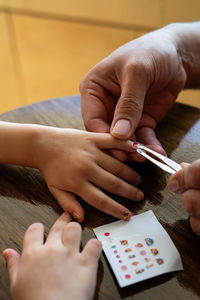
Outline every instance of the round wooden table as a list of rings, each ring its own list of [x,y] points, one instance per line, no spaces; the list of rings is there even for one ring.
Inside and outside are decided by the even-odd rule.
[[[179,196],[171,192],[167,186],[169,176],[150,163],[144,164],[132,164],[133,168],[137,169],[143,180],[140,188],[145,192],[145,199],[140,203],[136,203],[114,196],[116,200],[122,202],[136,214],[152,209],[160,222],[170,235],[181,255],[184,267],[184,271],[166,274],[145,281],[122,289],[118,285],[103,253],[99,264],[97,284],[95,295],[95,299],[124,299],[147,300],[199,299],[200,293],[200,238],[194,234],[190,228],[187,214],[184,210]],[[34,222],[43,222],[48,231],[62,211],[60,206],[49,192],[42,176],[38,170],[12,165],[0,165],[0,241],[1,251],[8,247],[14,248],[21,251],[23,236],[28,226]],[[200,156],[200,109],[181,104],[175,104],[166,117],[159,126],[157,133],[169,157],[179,162],[191,162]],[[32,123],[60,127],[71,127],[79,129],[85,129],[81,118],[80,97],[75,96],[55,99],[27,106],[2,114],[0,120],[23,123]],[[92,228],[98,226],[115,221],[115,218],[96,210],[79,199],[82,203],[86,211],[85,220],[83,224],[83,237],[82,244],[94,236]],[[11,299],[9,289],[9,281],[5,263],[1,255],[0,272],[0,299],[4,300]]]

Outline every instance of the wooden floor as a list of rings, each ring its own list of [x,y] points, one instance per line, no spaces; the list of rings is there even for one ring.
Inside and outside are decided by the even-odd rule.
[[[72,0],[0,0],[0,109],[0,113],[27,104],[66,95],[79,94],[78,86],[81,79],[86,72],[99,61],[119,46],[132,39],[174,21],[191,21],[200,19],[200,0],[128,0],[124,1],[120,0]],[[193,105],[200,106],[200,91],[185,91],[178,100]]]

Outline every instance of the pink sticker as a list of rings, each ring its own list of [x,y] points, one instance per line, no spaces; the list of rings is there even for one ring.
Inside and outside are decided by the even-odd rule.
[[[146,256],[146,252],[147,251],[144,250],[140,251],[140,255],[144,256],[145,254]]]
[[[111,233],[108,232],[104,233],[104,236],[110,236],[110,234]]]
[[[127,271],[127,266],[123,265],[121,266],[121,270],[125,271],[126,269]]]
[[[147,257],[143,259],[147,262],[151,261],[150,260],[150,258],[147,258]]]
[[[114,253],[118,253],[118,251],[116,250],[114,250]]]
[[[124,261],[120,260],[117,262],[121,263]]]
[[[132,277],[128,274],[126,274],[125,277],[126,279],[130,279]]]
[[[120,258],[120,255],[117,255],[116,258]]]

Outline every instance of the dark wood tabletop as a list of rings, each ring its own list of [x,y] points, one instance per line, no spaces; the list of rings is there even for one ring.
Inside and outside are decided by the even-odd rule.
[[[122,289],[118,285],[103,253],[99,265],[95,299],[126,299],[147,300],[199,299],[200,295],[200,238],[193,233],[189,225],[188,216],[182,206],[180,196],[171,192],[167,185],[169,176],[153,165],[147,163],[143,164],[131,164],[133,168],[137,170],[143,179],[140,189],[145,192],[145,198],[140,204],[117,197],[114,198],[122,203],[137,214],[151,209],[170,236],[181,254],[184,271],[171,273],[159,276]],[[0,165],[0,250],[10,247],[21,251],[23,236],[28,226],[34,222],[43,222],[47,232],[60,214],[62,213],[62,209],[50,193],[40,172],[34,169],[11,165]],[[179,162],[191,162],[200,157],[200,109],[176,103],[157,129],[157,134],[169,157]],[[85,129],[81,118],[80,97],[74,96],[50,100],[27,106],[2,114],[0,120],[13,122],[42,124],[59,127],[70,127],[80,129]],[[116,219],[96,210],[79,199],[86,210],[85,220],[82,225],[83,229],[83,247],[88,239],[94,237],[92,228],[115,221]],[[1,255],[0,262],[0,300],[11,299],[9,289],[9,281],[5,263]]]

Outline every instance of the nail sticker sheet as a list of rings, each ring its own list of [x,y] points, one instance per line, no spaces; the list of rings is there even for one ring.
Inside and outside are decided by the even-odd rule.
[[[104,252],[110,264],[120,286],[123,287],[166,273],[174,271],[183,270],[183,267],[180,255],[174,244],[165,230],[159,222],[151,210],[141,214],[130,217],[132,218],[127,222],[121,220],[110,224],[97,227],[93,229],[96,236],[102,243]]]

